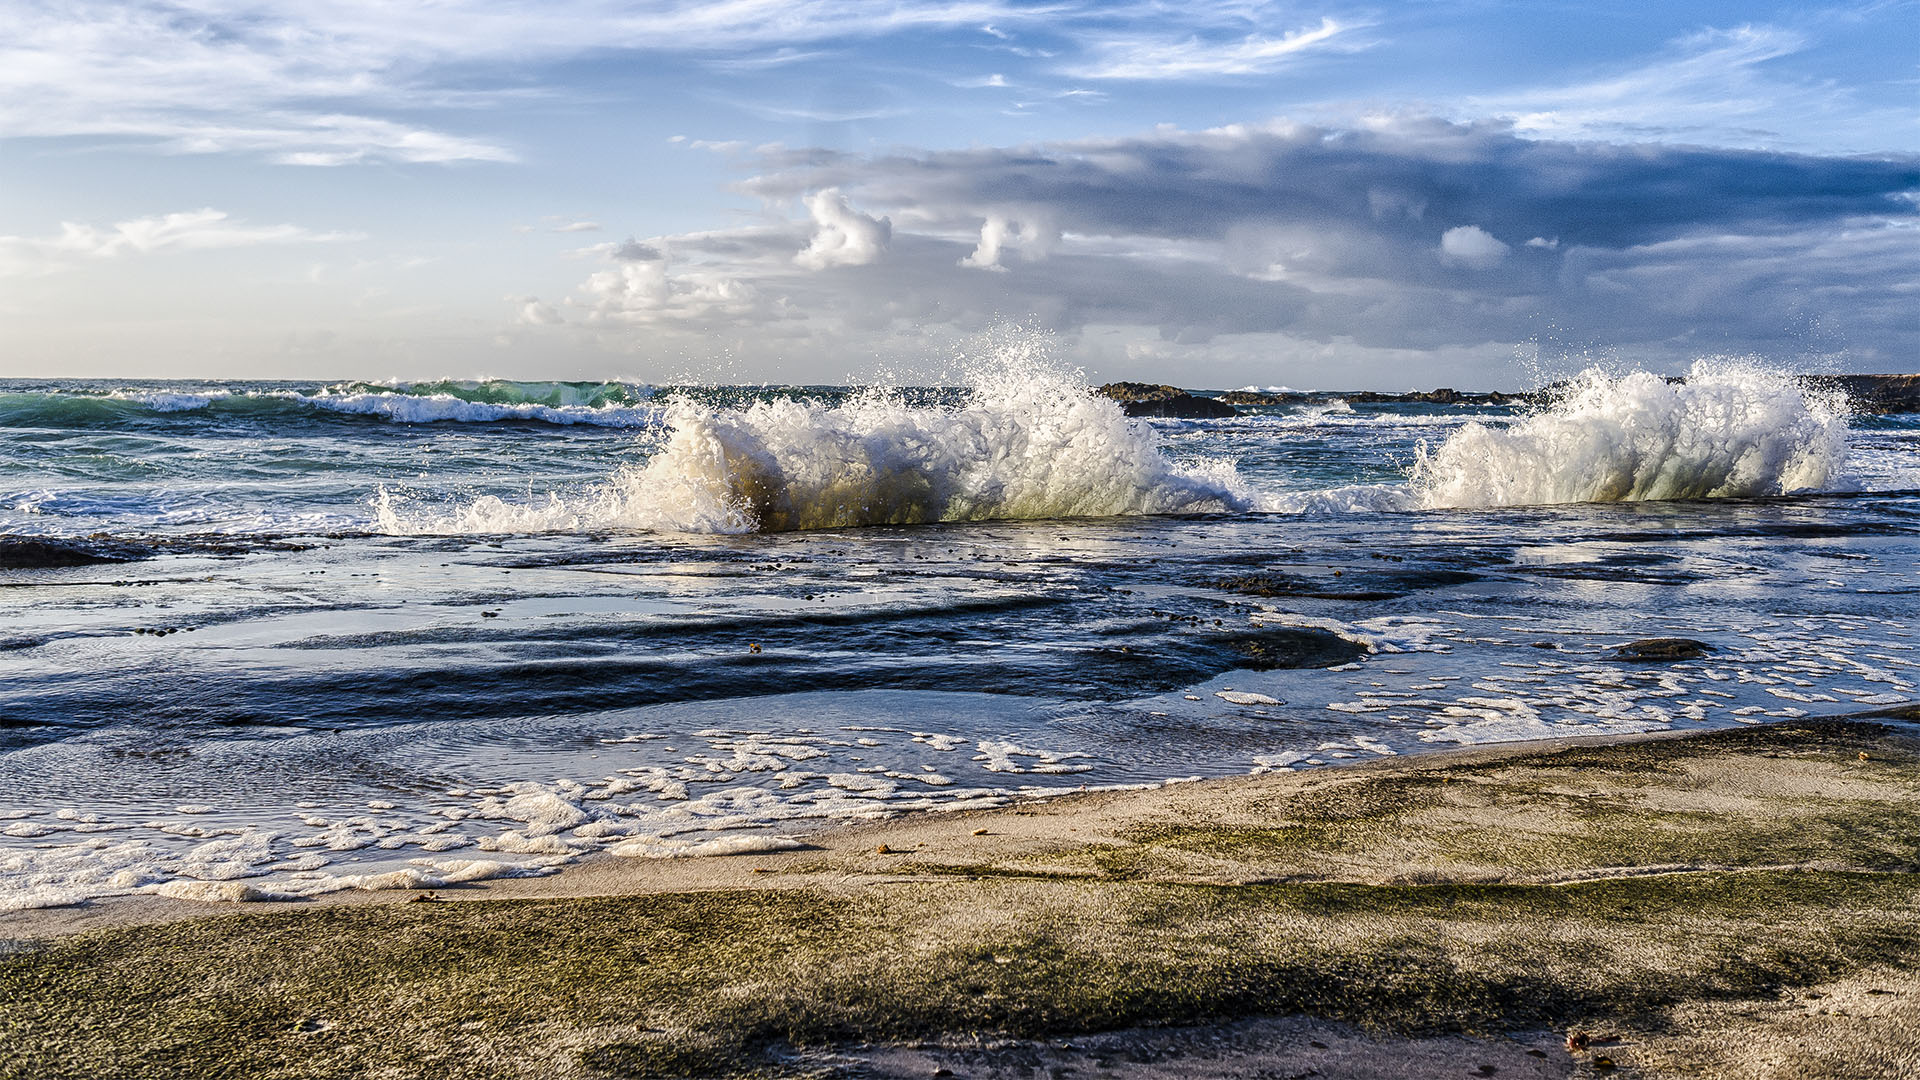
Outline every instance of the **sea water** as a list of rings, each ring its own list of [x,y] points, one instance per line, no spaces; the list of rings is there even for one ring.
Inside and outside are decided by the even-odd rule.
[[[686,387],[484,381],[394,384],[18,382],[0,385],[0,910],[144,892],[209,900],[268,899],[544,873],[602,852],[639,859],[781,850],[834,823],[982,807],[1067,791],[1289,770],[1486,742],[1715,727],[1894,708],[1920,699],[1920,421],[1863,416],[1783,375],[1747,364],[1701,363],[1681,383],[1645,373],[1585,372],[1533,407],[1350,402],[1333,395],[1209,421],[1131,420],[1072,373],[1026,358],[990,363],[948,388]],[[1706,656],[1661,664],[1619,660],[1620,644],[1666,635],[1703,640]]]

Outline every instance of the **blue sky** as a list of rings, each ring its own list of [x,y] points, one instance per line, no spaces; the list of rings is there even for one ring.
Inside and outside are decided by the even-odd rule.
[[[1096,378],[1151,378],[1198,386],[1509,386],[1589,360],[1670,369],[1701,355],[1744,355],[1819,370],[1914,370],[1919,356],[1920,4],[1789,5],[1690,3],[869,3],[823,0],[292,3],[288,0],[14,0],[0,9],[0,376],[415,378],[450,376],[838,381],[884,371],[932,374],[1008,322],[1036,326]]]

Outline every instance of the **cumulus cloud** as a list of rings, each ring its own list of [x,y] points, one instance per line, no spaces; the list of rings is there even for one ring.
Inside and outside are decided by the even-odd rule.
[[[1477,269],[1488,269],[1500,263],[1510,251],[1509,246],[1477,226],[1466,225],[1448,229],[1441,236],[1439,248],[1443,260],[1451,264]]]
[[[569,302],[583,310],[588,322],[635,326],[674,325],[705,325],[716,319],[741,319],[751,317],[760,309],[758,288],[727,270],[696,266],[674,272],[669,260],[664,258],[617,261],[612,268],[592,274],[580,288],[580,297]]]
[[[1044,259],[1060,241],[1060,232],[1045,215],[1027,211],[1030,216],[1025,220],[1017,220],[999,213],[989,213],[980,229],[979,242],[973,251],[959,262],[963,266],[994,271],[1004,271],[1001,261],[1003,253],[1010,249],[1020,250],[1026,258]]]
[[[57,234],[43,237],[0,236],[0,269],[17,274],[56,269],[86,260],[111,259],[170,251],[189,251],[277,244],[329,242],[352,238],[351,234],[314,231],[291,224],[252,226],[233,221],[228,214],[213,207],[126,220],[106,227],[63,221]]]
[[[565,321],[558,311],[551,305],[534,296],[507,297],[510,302],[518,304],[519,308],[516,320],[519,324],[529,326],[544,326],[559,325]]]
[[[876,218],[854,210],[845,196],[835,187],[809,194],[803,201],[816,226],[807,247],[794,256],[795,264],[808,269],[819,270],[831,267],[865,265],[878,259],[887,246],[892,234],[890,219]]]

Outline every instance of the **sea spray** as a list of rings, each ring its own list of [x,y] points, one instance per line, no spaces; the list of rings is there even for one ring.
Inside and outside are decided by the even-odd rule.
[[[1151,426],[1125,416],[1115,402],[1090,394],[1080,373],[1028,359],[996,362],[970,374],[965,400],[947,407],[911,403],[899,391],[868,389],[837,405],[782,398],[728,409],[681,397],[668,404],[664,445],[643,464],[622,470],[580,497],[517,505],[489,496],[442,515],[412,513],[384,489],[374,504],[379,528],[395,534],[502,533],[602,529],[726,533],[949,521],[1019,520],[1243,510],[1253,505],[1231,465],[1221,460],[1173,463]]]
[[[1643,371],[1617,377],[1591,369],[1569,383],[1551,405],[1503,429],[1472,422],[1451,435],[1436,451],[1419,447],[1409,484],[1419,506],[1430,508],[1771,496],[1841,488],[1849,435],[1844,402],[1805,388],[1788,375],[1727,361],[1701,361],[1678,383]]]

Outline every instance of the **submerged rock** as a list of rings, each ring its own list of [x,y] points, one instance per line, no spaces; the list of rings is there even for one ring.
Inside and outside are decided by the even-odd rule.
[[[1138,417],[1161,417],[1191,419],[1235,417],[1239,414],[1233,406],[1212,398],[1197,397],[1184,390],[1169,385],[1128,382],[1117,382],[1101,386],[1097,392],[1120,403],[1127,415]]]

